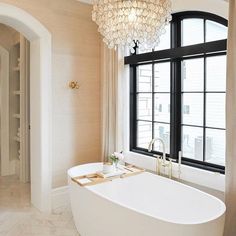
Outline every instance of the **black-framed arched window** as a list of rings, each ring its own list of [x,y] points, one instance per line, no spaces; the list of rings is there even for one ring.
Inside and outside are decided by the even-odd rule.
[[[174,14],[170,25],[166,27],[166,32],[161,38],[160,46],[150,51],[142,52],[136,48],[135,54],[125,57],[125,64],[130,64],[130,150],[150,155],[147,151],[148,144],[153,137],[160,137],[165,141],[168,154],[171,158],[178,159],[179,150],[182,152],[182,163],[214,171],[224,172],[225,160],[225,103],[226,81],[226,56],[227,20],[213,14],[202,12],[182,12]],[[161,154],[162,148],[157,142],[153,147],[152,154]]]

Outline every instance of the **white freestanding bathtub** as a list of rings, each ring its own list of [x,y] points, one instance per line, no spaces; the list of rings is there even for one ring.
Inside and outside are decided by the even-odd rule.
[[[225,206],[223,202],[214,197],[196,189],[163,177],[145,172],[131,177],[116,179],[112,181],[91,186],[83,187],[72,181],[70,178],[103,170],[102,169],[102,163],[95,163],[77,166],[68,170],[68,176],[71,205],[75,224],[81,236],[222,236],[224,224]]]

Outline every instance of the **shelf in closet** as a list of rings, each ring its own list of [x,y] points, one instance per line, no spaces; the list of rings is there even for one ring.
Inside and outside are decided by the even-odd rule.
[[[20,137],[15,136],[13,139],[18,142],[21,142]]]
[[[22,118],[20,116],[20,114],[13,114],[13,117],[18,119]]]
[[[14,93],[12,94],[16,95],[20,95],[21,93],[21,91],[17,90],[12,92]]]
[[[16,41],[18,42],[15,42],[13,46],[18,47],[20,47],[20,41]]]

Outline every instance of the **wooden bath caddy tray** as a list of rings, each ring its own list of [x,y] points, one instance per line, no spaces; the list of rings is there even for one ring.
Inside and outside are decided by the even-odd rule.
[[[81,186],[89,186],[98,184],[106,182],[111,181],[114,179],[120,178],[124,178],[139,174],[145,171],[145,169],[140,168],[133,165],[128,165],[130,164],[123,166],[122,166],[118,168],[124,170],[122,171],[124,172],[119,175],[115,175],[110,177],[106,177],[102,172],[94,173],[86,175],[79,176],[71,178],[72,180],[73,181]]]
[[[139,174],[145,171],[145,169],[132,165],[129,164],[122,167],[125,169],[125,173],[120,176],[121,178],[125,178],[131,176]]]

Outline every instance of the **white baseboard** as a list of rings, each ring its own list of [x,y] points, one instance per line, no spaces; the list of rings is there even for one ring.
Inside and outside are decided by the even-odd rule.
[[[64,186],[62,187],[56,188],[52,190],[51,195],[52,207],[52,211],[54,211],[60,208],[68,207],[70,204],[69,195],[69,191],[68,186]]]

